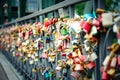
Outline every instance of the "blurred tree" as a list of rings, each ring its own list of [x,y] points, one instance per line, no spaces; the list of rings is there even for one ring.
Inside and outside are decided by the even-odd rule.
[[[81,3],[75,5],[75,10],[76,14],[81,15],[84,13],[85,2]]]

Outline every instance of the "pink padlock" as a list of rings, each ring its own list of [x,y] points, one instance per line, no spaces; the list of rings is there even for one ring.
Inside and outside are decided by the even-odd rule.
[[[93,19],[93,20],[92,24],[98,27],[99,25],[100,27],[100,21],[96,19]]]
[[[108,76],[107,72],[103,71],[102,74],[102,80],[110,80],[109,75]]]
[[[87,55],[81,55],[80,58],[81,61],[85,61],[87,59]]]
[[[86,21],[85,21],[82,27],[83,27],[83,31],[86,33],[89,33],[91,29],[91,25]]]
[[[21,56],[20,52],[18,52],[17,55],[19,58]]]
[[[84,69],[84,67],[80,64],[75,64],[75,71],[83,71]]]
[[[91,62],[86,65],[88,69],[91,69],[95,67],[95,63],[93,62]]]
[[[117,59],[118,65],[120,68],[120,57],[119,55]]]
[[[74,57],[74,62],[76,63],[80,63],[81,62],[79,57]]]

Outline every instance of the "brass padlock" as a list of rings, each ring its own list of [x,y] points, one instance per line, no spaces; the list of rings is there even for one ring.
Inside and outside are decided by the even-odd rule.
[[[115,70],[116,69],[112,68],[107,71],[107,72],[110,76],[114,76],[115,74]]]

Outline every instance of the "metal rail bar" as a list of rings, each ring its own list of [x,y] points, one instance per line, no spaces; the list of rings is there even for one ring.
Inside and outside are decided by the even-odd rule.
[[[51,12],[56,10],[60,8],[70,6],[81,2],[85,2],[89,0],[66,0],[62,2],[61,2],[50,7],[44,9],[37,12],[35,12],[27,16],[25,16],[21,18],[15,19],[17,20],[12,21],[7,24],[6,24],[2,26],[7,26],[11,24],[15,24],[14,23],[22,21],[33,18],[37,16],[43,15],[43,14]],[[0,26],[1,26],[1,25],[0,24]]]

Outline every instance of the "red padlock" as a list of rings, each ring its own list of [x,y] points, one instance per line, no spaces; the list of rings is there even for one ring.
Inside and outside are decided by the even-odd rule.
[[[68,56],[68,58],[72,58],[72,53],[69,53]]]
[[[44,26],[47,27],[50,25],[49,22],[50,21],[46,21],[45,23],[44,21]]]
[[[89,33],[91,29],[91,26],[86,20],[83,25],[83,30],[85,33]]]
[[[49,19],[48,21],[50,25],[53,24],[53,19]]]
[[[66,57],[66,53],[61,53],[61,56]]]
[[[102,80],[110,80],[109,77],[109,75],[107,74],[108,73],[103,70],[102,75]]]
[[[117,38],[120,39],[120,32],[118,33],[117,34]]]
[[[29,31],[29,35],[32,35],[33,33],[31,28]]]
[[[63,49],[63,46],[61,46],[57,49],[60,51],[64,50]]]
[[[120,57],[119,55],[117,59],[118,65],[120,68]]]
[[[18,52],[17,55],[19,58],[21,56],[20,52]]]
[[[95,67],[95,63],[93,62],[91,62],[86,65],[88,69],[93,69]]]

